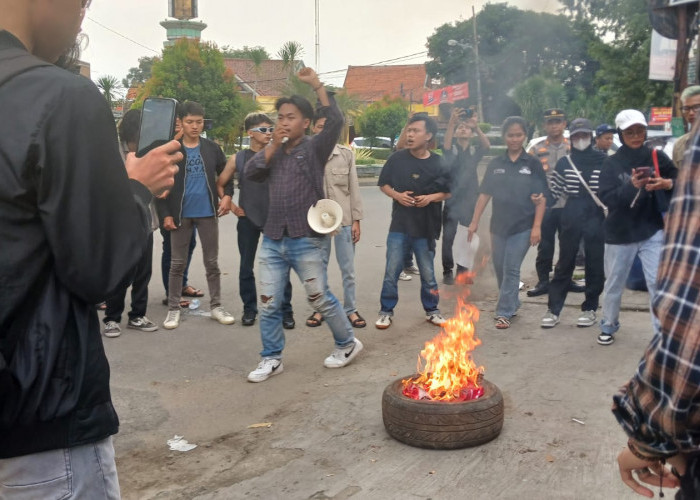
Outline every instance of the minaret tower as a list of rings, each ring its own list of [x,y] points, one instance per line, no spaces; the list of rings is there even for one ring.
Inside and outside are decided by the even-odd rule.
[[[197,0],[168,0],[168,13],[170,18],[160,23],[167,31],[167,40],[163,45],[167,47],[172,45],[178,40],[184,38],[196,40],[200,40],[202,31],[208,26],[205,23],[191,20],[198,17],[198,9]]]

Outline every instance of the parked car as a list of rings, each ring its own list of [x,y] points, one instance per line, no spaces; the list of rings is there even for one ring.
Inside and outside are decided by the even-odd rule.
[[[352,147],[367,148],[371,147],[380,148],[392,148],[390,137],[376,137],[373,144],[371,146],[369,138],[361,137],[356,137],[351,144]]]

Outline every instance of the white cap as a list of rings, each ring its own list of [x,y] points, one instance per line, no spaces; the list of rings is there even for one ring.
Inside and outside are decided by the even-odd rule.
[[[621,130],[625,130],[633,125],[641,125],[645,127],[649,127],[644,116],[641,112],[633,109],[627,109],[619,112],[615,119],[615,123],[617,127]]]

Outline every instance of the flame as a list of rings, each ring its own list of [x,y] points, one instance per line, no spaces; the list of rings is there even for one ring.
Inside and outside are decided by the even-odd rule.
[[[479,383],[484,371],[482,366],[477,367],[471,356],[474,349],[482,343],[475,335],[475,324],[479,318],[479,309],[459,297],[456,315],[443,325],[439,334],[431,341],[427,342],[418,359],[418,376],[403,380],[404,394],[415,399],[420,399],[419,393],[424,394],[431,400],[448,401],[463,401],[467,399],[476,399],[484,393]]]

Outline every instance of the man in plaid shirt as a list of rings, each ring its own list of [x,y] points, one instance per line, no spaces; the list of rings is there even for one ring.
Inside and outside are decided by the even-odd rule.
[[[693,142],[692,163],[680,171],[678,183],[668,216],[662,257],[657,280],[658,290],[653,302],[654,310],[660,325],[646,351],[634,376],[614,399],[613,412],[629,438],[628,447],[619,454],[618,460],[623,481],[639,494],[652,497],[652,492],[636,481],[632,473],[637,472],[640,481],[658,485],[663,472],[663,486],[678,486],[678,481],[663,468],[663,460],[674,466],[681,476],[682,498],[697,498],[700,481],[698,457],[700,452],[700,228],[700,134],[696,133]]]

